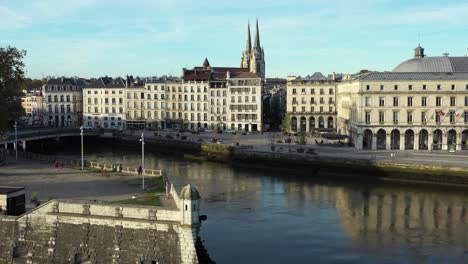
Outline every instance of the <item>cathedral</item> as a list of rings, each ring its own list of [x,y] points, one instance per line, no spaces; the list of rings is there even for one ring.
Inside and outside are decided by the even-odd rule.
[[[241,64],[241,68],[247,68],[250,72],[255,73],[263,79],[265,79],[265,66],[264,51],[260,44],[259,30],[258,23],[258,18],[256,24],[256,29],[254,45],[252,48],[251,44],[250,27],[250,22],[248,25],[246,45],[245,51],[243,52]]]

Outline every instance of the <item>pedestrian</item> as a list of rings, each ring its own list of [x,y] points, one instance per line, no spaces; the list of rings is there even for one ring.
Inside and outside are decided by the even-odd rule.
[[[64,162],[62,161],[60,161],[60,167],[62,170],[64,166]]]
[[[139,165],[138,170],[138,175],[142,175],[142,167],[143,166]]]
[[[54,167],[57,171],[59,165],[57,160],[55,160],[54,163]]]

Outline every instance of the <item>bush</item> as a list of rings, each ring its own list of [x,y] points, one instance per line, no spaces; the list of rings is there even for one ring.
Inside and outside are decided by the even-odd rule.
[[[31,196],[31,200],[30,200],[34,205],[35,203],[36,207],[40,205],[40,202],[38,197],[38,193],[36,192],[32,192]]]

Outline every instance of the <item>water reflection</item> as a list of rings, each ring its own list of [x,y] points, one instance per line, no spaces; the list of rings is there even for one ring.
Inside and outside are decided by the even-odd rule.
[[[202,195],[202,211],[209,216],[201,231],[201,236],[212,258],[218,263],[309,263],[313,260],[318,263],[401,263],[427,262],[432,263],[468,263],[468,196],[465,189],[419,186],[396,185],[391,183],[373,184],[341,181],[332,181],[295,175],[234,168],[222,164],[189,162],[172,158],[164,158],[148,155],[145,163],[151,167],[165,168],[173,182],[180,185],[189,183],[196,184]],[[99,153],[99,159],[108,162],[118,162],[138,166],[140,157],[136,155],[107,154]]]

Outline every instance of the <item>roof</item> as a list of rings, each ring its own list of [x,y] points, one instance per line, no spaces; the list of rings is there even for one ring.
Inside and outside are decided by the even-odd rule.
[[[196,187],[192,185],[189,184],[184,187],[183,187],[181,191],[180,196],[181,199],[190,200],[199,200],[201,197]]]
[[[468,72],[464,73],[450,73],[430,72],[424,73],[426,72],[371,72],[363,74],[354,76],[354,80],[378,81],[395,80],[422,80],[420,81],[429,80],[468,80]]]
[[[8,194],[23,190],[24,190],[24,187],[7,186],[0,186],[0,194]]]
[[[416,58],[410,59],[399,64],[392,72],[453,72],[451,73],[460,72],[468,72],[468,57],[457,57],[441,56],[439,57],[428,57]]]
[[[235,73],[230,73],[230,78],[262,78],[256,74],[257,73],[247,72],[239,72]]]

